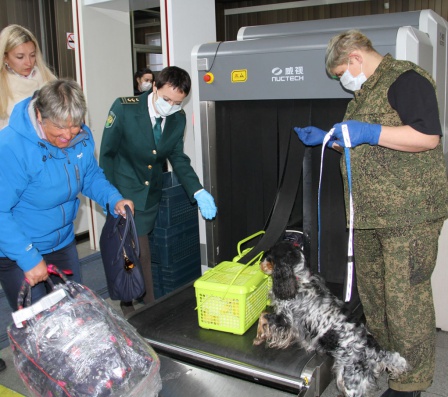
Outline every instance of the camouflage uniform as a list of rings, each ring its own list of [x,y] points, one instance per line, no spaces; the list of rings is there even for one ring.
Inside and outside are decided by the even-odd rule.
[[[390,382],[391,388],[401,391],[423,390],[431,385],[435,363],[435,318],[430,278],[436,262],[439,235],[444,221],[448,214],[448,188],[441,142],[435,149],[417,153],[410,153],[364,144],[351,149],[352,187],[354,210],[354,250],[358,287],[369,328],[383,348],[400,352],[412,366],[412,370],[400,378]],[[435,84],[429,74],[411,62],[394,60],[390,55],[386,55],[374,73],[363,85],[349,104],[344,119],[391,126],[403,125],[398,113],[389,105],[387,93],[390,87],[400,75],[409,70],[414,70]],[[346,203],[348,203],[347,176],[344,159],[341,168],[346,188]]]

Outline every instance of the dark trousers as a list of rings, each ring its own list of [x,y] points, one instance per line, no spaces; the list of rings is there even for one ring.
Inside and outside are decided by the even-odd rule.
[[[147,304],[152,302],[155,300],[154,295],[153,280],[152,276],[151,261],[151,257],[149,241],[148,235],[138,236],[140,248],[140,260],[142,267],[143,274],[145,283],[146,292],[143,298],[144,303]]]
[[[355,229],[354,248],[358,287],[369,329],[383,348],[399,352],[410,364],[411,370],[397,378],[389,381],[389,385],[392,389],[400,391],[411,391],[424,390],[432,384],[435,366],[435,316],[431,284],[431,276],[436,263],[439,236],[443,224],[443,220],[405,227],[364,230]]]
[[[19,291],[24,279],[24,271],[18,266],[16,262],[4,257],[0,257],[0,282],[9,304],[13,311],[17,310],[17,299]],[[60,250],[42,255],[47,264],[52,264],[61,270],[71,270],[74,274],[67,279],[81,283],[81,273],[79,259],[75,241]],[[31,292],[32,303],[37,301],[47,294],[46,283],[42,282],[32,287]],[[57,276],[50,276],[55,283],[61,282],[61,279]]]

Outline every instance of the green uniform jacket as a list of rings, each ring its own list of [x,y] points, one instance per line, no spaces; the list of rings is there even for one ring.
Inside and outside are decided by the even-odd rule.
[[[202,188],[198,178],[190,164],[190,160],[183,150],[184,144],[183,140],[186,121],[185,111],[181,110],[167,117],[159,144],[156,148],[148,106],[148,96],[151,90],[137,97],[124,97],[116,99],[109,112],[103,134],[100,153],[100,165],[103,169],[107,178],[120,192],[126,198],[131,199],[134,203],[136,211],[145,212],[136,216],[137,229],[140,223],[154,225],[157,211],[146,211],[159,204],[162,194],[163,172],[162,166],[168,158],[177,177],[185,189],[191,201],[195,202],[193,197],[194,193]],[[151,219],[137,219],[141,216],[150,217]]]
[[[441,142],[435,149],[416,153],[410,153],[364,144],[351,149],[352,189],[354,212],[354,227],[360,229],[368,229],[390,227],[402,227],[446,218],[448,213],[448,187]],[[349,103],[344,120],[353,120],[389,126],[398,126],[403,125],[398,114],[389,104],[387,94],[390,87],[400,75],[409,70],[414,70],[434,84],[429,74],[413,63],[394,59],[389,54],[384,57],[374,73],[363,85],[361,90],[355,92],[354,99]],[[346,166],[343,155],[341,169],[345,183],[347,219],[348,219],[348,195]]]

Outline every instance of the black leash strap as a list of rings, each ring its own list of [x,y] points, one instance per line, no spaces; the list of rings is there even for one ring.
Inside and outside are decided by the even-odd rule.
[[[264,234],[255,247],[240,259],[239,262],[247,264],[256,256],[272,247],[278,240],[286,229],[298,190],[302,169],[305,147],[300,141],[293,130],[288,133],[280,134],[279,148],[280,152],[279,156],[281,169],[279,185],[274,205]]]

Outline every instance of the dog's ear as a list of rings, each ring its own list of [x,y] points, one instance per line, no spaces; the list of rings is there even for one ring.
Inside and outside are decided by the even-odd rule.
[[[274,295],[277,299],[284,300],[294,299],[297,289],[297,281],[293,271],[293,267],[281,260],[280,263],[276,263],[272,274],[273,280],[273,284],[272,288]]]

